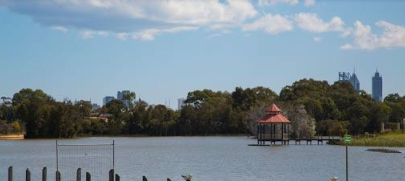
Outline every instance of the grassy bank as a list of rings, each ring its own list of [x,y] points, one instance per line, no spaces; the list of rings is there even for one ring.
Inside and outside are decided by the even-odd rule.
[[[369,146],[388,147],[405,147],[405,133],[401,133],[397,132],[399,133],[390,133],[374,136],[376,137],[353,137],[352,140],[351,145],[354,146]],[[343,142],[339,144],[344,144]]]
[[[0,140],[20,140],[24,139],[24,134],[0,134]]]

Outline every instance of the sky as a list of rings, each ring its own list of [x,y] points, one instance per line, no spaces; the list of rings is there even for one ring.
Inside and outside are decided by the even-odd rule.
[[[107,95],[116,96],[118,90],[128,90],[135,91],[137,96],[151,104],[169,104],[173,108],[177,108],[177,98],[187,97],[187,93],[194,90],[209,89],[216,91],[232,91],[237,87],[246,88],[260,86],[269,87],[277,93],[285,86],[304,78],[312,78],[318,80],[326,80],[331,84],[338,79],[338,72],[355,72],[360,80],[361,88],[371,94],[371,78],[377,69],[383,77],[383,94],[396,93],[405,95],[405,1],[393,0],[363,0],[359,1],[337,0],[152,0],[0,0],[0,96],[11,96],[23,88],[41,89],[57,100],[90,100],[95,103],[102,104],[102,98]]]

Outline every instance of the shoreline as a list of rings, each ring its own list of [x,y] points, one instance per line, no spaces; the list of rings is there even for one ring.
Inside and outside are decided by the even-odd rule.
[[[183,137],[242,137],[251,138],[244,134],[226,134],[222,135],[220,134],[216,134],[214,135],[192,135],[166,136],[160,136],[140,135],[86,135],[78,136],[70,138],[51,138],[53,137],[47,138],[28,138],[26,137],[22,139],[13,139],[16,140],[56,140],[54,139],[61,140],[70,140],[88,138],[109,138],[107,137],[114,138],[160,138],[164,138]],[[0,137],[0,140],[14,140],[12,139],[1,139],[1,135]]]

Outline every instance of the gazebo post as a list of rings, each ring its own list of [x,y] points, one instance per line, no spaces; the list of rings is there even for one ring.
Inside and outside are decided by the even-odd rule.
[[[256,136],[258,144],[257,142],[258,145],[259,143],[259,139],[260,141],[259,136],[259,125],[261,124],[257,124],[257,129]]]
[[[281,130],[282,137],[281,135],[282,145],[284,145],[284,125],[282,122],[281,126],[282,132]]]

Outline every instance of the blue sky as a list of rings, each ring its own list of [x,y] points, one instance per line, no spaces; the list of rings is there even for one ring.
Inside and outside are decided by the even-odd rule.
[[[391,93],[405,94],[405,26],[405,1],[389,1],[287,0],[206,0],[137,1],[95,0],[41,0],[35,1],[13,0],[0,0],[0,96],[11,96],[23,88],[41,89],[58,100],[69,98],[73,100],[86,99],[101,104],[103,96],[116,94],[118,90],[133,90],[143,99],[152,104],[171,102],[171,107],[176,108],[176,98],[186,97],[188,92],[203,88],[225,91],[233,91],[235,87],[240,86],[245,88],[259,86],[269,87],[278,93],[283,87],[303,78],[312,78],[332,83],[337,80],[339,71],[352,72],[355,66],[362,88],[371,94],[371,78],[377,67],[382,75],[384,83],[384,95]]]

